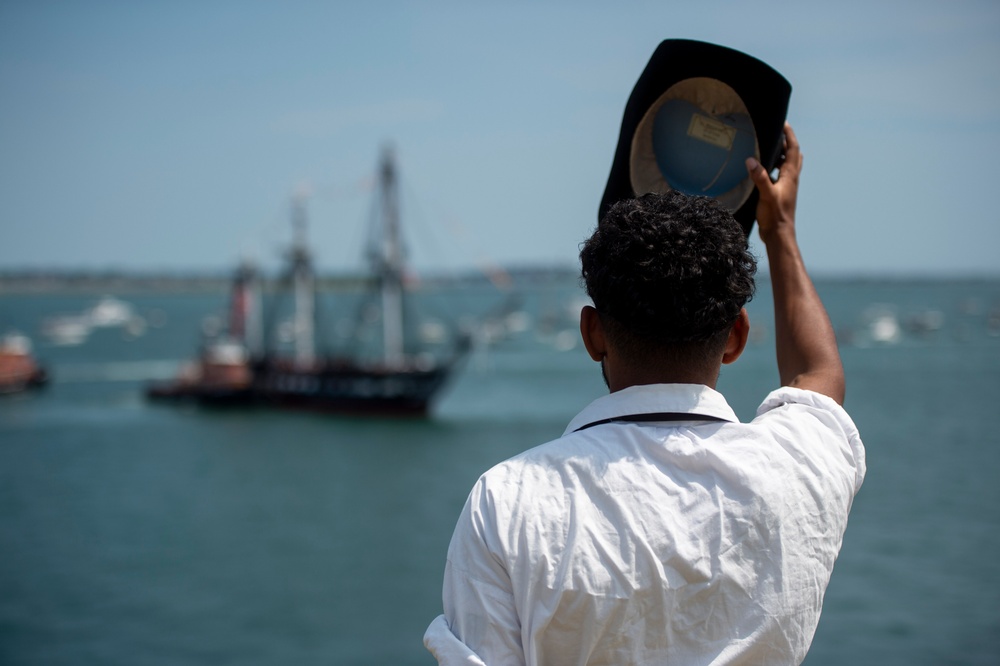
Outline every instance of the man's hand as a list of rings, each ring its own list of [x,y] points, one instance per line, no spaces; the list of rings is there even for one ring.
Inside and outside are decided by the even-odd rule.
[[[760,236],[765,243],[775,234],[783,230],[794,233],[794,225],[800,174],[802,169],[803,158],[798,141],[790,125],[786,122],[784,128],[784,144],[785,158],[779,170],[777,181],[772,183],[769,175],[758,161],[751,157],[746,160],[747,169],[761,196],[756,210]]]

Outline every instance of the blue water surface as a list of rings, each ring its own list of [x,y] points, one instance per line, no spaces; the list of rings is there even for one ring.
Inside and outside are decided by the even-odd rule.
[[[225,294],[120,294],[157,325],[129,337],[117,329],[96,330],[78,347],[52,346],[39,333],[45,316],[87,308],[97,295],[0,295],[0,325],[30,333],[55,382],[43,392],[0,400],[0,664],[432,664],[420,641],[427,623],[440,612],[440,584],[448,541],[466,494],[479,474],[497,461],[559,435],[576,410],[605,391],[596,367],[577,344],[573,315],[580,293],[574,280],[519,284],[531,327],[474,352],[428,420],[379,420],[274,412],[210,411],[146,403],[141,392],[148,381],[169,376],[197,347],[202,320],[225,306]],[[1000,281],[819,281],[837,331],[849,381],[847,405],[868,448],[868,475],[854,508],[808,664],[1000,664],[1000,413],[1000,332],[991,321],[1000,306]],[[751,305],[754,332],[746,355],[723,372],[720,387],[743,420],[750,418],[763,395],[776,385],[767,283]],[[484,287],[418,294],[448,316],[480,315],[504,298]],[[899,323],[898,338],[873,325],[879,315]]]

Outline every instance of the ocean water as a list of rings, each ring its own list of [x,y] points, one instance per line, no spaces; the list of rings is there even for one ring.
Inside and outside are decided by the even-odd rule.
[[[148,381],[169,377],[196,349],[204,320],[224,308],[224,294],[121,294],[149,324],[145,330],[98,329],[77,346],[56,346],[40,334],[45,317],[83,311],[100,295],[0,295],[0,333],[11,326],[29,334],[55,380],[45,391],[0,399],[0,664],[432,664],[420,641],[426,625],[440,610],[440,582],[450,533],[469,489],[481,471],[511,455],[557,436],[579,408],[605,391],[598,372],[577,343],[572,313],[581,295],[573,280],[522,284],[516,289],[531,326],[471,355],[427,420],[382,420],[275,412],[215,411],[146,403],[141,392]],[[869,473],[855,505],[808,664],[1000,664],[1000,281],[825,281],[817,284],[837,327],[848,378],[847,405],[867,445]],[[770,302],[766,282],[750,307],[755,333],[741,361],[725,369],[719,386],[744,420],[777,381],[770,331]],[[417,304],[452,318],[481,316],[507,298],[493,289],[472,287],[420,293]]]

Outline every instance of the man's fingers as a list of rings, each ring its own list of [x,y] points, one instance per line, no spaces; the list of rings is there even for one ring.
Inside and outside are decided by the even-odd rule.
[[[797,155],[800,151],[800,145],[796,136],[790,124],[786,121],[784,125],[784,132],[786,153],[790,153],[794,152]]]
[[[791,177],[797,178],[801,170],[803,158],[798,140],[790,124],[786,122],[784,126],[784,147],[785,159],[779,172],[779,179],[787,174]]]
[[[796,189],[802,167],[803,159],[798,140],[790,125],[786,122],[784,128],[783,160],[781,160],[776,181],[772,181],[770,175],[754,157],[746,158],[746,166],[750,176],[757,188],[763,201],[773,201],[787,193]]]

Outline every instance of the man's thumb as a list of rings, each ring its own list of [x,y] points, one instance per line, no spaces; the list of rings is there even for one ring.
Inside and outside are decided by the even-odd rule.
[[[763,166],[758,161],[758,160],[751,156],[745,159],[745,164],[751,178],[760,189],[762,186],[762,178],[770,184],[770,180],[767,176]]]

